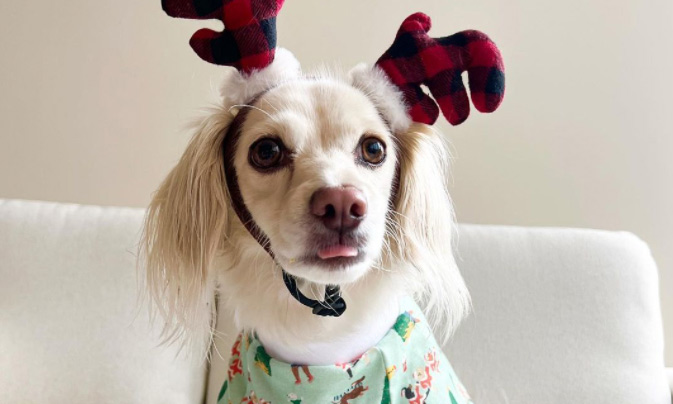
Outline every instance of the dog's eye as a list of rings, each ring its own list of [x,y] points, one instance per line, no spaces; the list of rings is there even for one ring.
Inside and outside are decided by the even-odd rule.
[[[385,158],[385,145],[382,141],[377,138],[373,137],[369,137],[364,139],[361,143],[361,156],[364,161],[372,165],[378,165],[382,163]]]
[[[249,160],[252,165],[259,169],[266,170],[277,166],[282,163],[285,152],[284,146],[280,140],[271,138],[264,138],[257,141],[250,147]]]

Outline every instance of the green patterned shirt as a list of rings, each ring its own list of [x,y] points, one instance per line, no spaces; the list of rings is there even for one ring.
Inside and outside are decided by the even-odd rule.
[[[419,307],[410,299],[405,299],[401,305],[401,313],[392,327],[379,343],[353,362],[342,364],[319,366],[292,365],[271,358],[254,335],[240,334],[232,349],[227,379],[221,389],[217,404],[467,404],[472,402],[436,341]]]

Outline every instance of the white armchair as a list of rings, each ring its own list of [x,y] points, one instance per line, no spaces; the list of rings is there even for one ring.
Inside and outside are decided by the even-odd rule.
[[[655,265],[645,244],[630,234],[587,230],[547,229],[463,225],[457,248],[464,276],[473,295],[474,311],[445,349],[477,404],[506,403],[539,404],[604,402],[670,404],[673,372],[664,368],[662,330]],[[143,213],[141,209],[107,208],[35,202],[0,200],[0,396],[5,404],[32,403],[214,403],[225,373],[225,362],[215,359],[209,367],[198,358],[191,360],[177,354],[174,347],[157,346],[158,326],[151,326],[144,309],[139,307],[134,253]],[[227,352],[233,334],[228,316],[220,314],[217,327],[229,336],[216,340],[221,352]]]

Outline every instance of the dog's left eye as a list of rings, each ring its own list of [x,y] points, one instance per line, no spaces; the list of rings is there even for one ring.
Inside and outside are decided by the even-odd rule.
[[[284,145],[280,140],[271,138],[264,138],[257,141],[250,147],[249,158],[250,163],[255,167],[261,170],[268,170],[280,166],[283,162],[286,154]]]
[[[386,148],[384,143],[379,139],[375,137],[367,137],[361,141],[360,150],[361,159],[367,163],[375,166],[380,164],[384,161],[386,154]]]

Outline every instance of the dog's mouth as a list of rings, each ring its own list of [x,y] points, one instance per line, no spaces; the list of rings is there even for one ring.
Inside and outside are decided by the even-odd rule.
[[[316,236],[311,244],[314,244],[309,247],[309,252],[296,261],[304,264],[321,267],[328,269],[343,269],[361,262],[365,259],[366,254],[364,248],[366,244],[366,240],[362,237],[356,237],[352,235],[335,235],[324,237]]]
[[[324,260],[328,260],[336,258],[350,258],[358,256],[358,249],[355,247],[343,244],[335,244],[333,245],[327,246],[319,249],[316,254],[320,259]]]
[[[360,250],[355,250],[354,255],[346,256],[335,256],[328,258],[321,258],[317,255],[309,255],[302,257],[299,261],[304,264],[321,267],[331,270],[344,269],[363,261],[365,257],[364,253]]]

